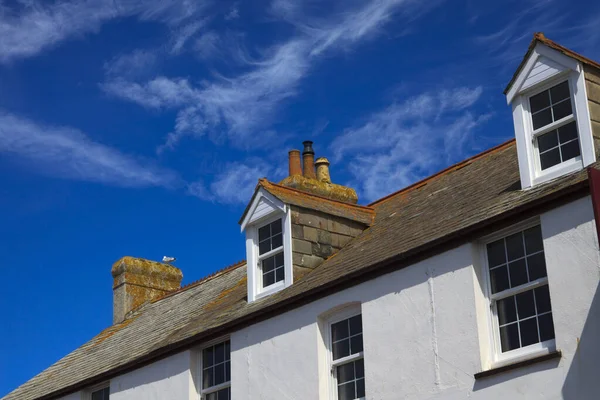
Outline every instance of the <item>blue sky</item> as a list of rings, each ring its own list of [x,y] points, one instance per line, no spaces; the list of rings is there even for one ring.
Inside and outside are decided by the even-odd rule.
[[[40,2],[33,0],[0,0],[0,246],[3,287],[0,296],[0,395],[8,392],[112,324],[111,264],[124,254],[158,260],[164,255],[176,256],[186,284],[244,258],[244,242],[236,223],[259,177],[281,180],[287,171],[287,150],[299,147],[302,140],[314,139],[316,155],[330,157],[332,180],[356,188],[363,205],[513,136],[511,116],[502,93],[535,31],[544,31],[547,36],[596,60],[600,59],[600,3],[589,1],[483,1],[351,0],[325,2],[313,0],[218,1],[212,0],[93,0]]]

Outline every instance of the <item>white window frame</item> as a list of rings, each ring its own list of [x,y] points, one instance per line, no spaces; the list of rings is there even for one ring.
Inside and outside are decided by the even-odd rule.
[[[497,313],[496,301],[507,297],[549,284],[548,276],[516,287],[508,289],[492,295],[491,284],[490,271],[487,254],[487,244],[541,224],[539,218],[533,218],[528,220],[504,229],[485,237],[480,240],[480,247],[481,265],[483,269],[482,275],[484,282],[484,293],[488,303],[487,310],[487,315],[488,327],[490,334],[489,340],[492,364],[490,368],[494,368],[546,354],[556,351],[556,329],[554,339],[511,350],[503,353],[501,347],[500,331]],[[544,255],[547,251],[544,247]]]
[[[230,342],[230,365],[232,368],[231,352],[231,338],[227,336],[210,341],[204,344],[197,350],[197,386],[196,390],[198,395],[197,397],[199,400],[203,400],[206,395],[216,392],[222,389],[229,388],[231,387],[231,370],[230,373],[230,380],[221,384],[210,387],[206,389],[203,389],[203,352],[205,349],[216,345],[228,341]]]
[[[248,275],[248,301],[252,302],[277,292],[291,285],[293,281],[292,246],[291,223],[291,208],[287,205],[283,205],[281,209],[277,209],[264,217],[244,227],[246,232],[247,271]],[[258,229],[277,220],[282,219],[283,248],[284,264],[284,280],[275,283],[266,287],[262,287],[262,269],[261,262],[263,259],[278,253],[281,249],[276,249],[259,256]]]
[[[337,360],[333,360],[333,354],[332,331],[331,326],[336,323],[353,317],[358,315],[362,315],[360,304],[353,304],[342,309],[327,317],[324,324],[326,339],[327,360],[329,381],[329,390],[331,399],[338,400],[337,385],[337,367],[341,365],[361,359],[364,359],[364,324],[362,328],[363,342],[363,351]],[[367,397],[363,397],[357,400],[363,400]]]
[[[507,95],[507,102],[512,105],[514,124],[517,142],[517,147],[522,188],[525,189],[581,169],[591,164],[596,160],[583,67],[580,63],[573,59],[543,45],[538,44]],[[580,156],[558,164],[545,170],[541,170],[537,140],[538,136],[572,121],[576,121],[580,150]],[[572,116],[563,118],[535,131],[533,129],[532,120],[530,110],[529,98],[564,81],[568,81],[572,108]],[[520,89],[531,68],[540,57],[545,57],[564,67],[563,71],[525,89]]]
[[[91,400],[92,398],[92,393],[103,389],[108,388],[109,390],[109,398],[110,396],[110,383],[111,382],[107,381],[88,388],[82,392],[82,400]]]

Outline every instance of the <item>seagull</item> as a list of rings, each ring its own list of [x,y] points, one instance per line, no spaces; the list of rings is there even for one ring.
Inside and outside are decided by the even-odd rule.
[[[174,257],[163,256],[162,261],[163,262],[167,263],[171,263],[175,261],[177,259]]]

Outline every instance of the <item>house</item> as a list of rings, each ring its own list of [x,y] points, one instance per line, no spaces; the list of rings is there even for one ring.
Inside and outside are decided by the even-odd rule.
[[[289,176],[278,184],[261,179],[239,223],[246,239],[247,262],[241,262],[181,288],[182,272],[170,265],[126,256],[113,265],[114,325],[7,395],[5,399],[125,400],[140,399],[419,399],[598,399],[597,371],[600,367],[600,319],[598,219],[600,208],[600,171],[595,157],[600,146],[600,65],[537,33],[505,92],[513,114],[515,138],[366,206],[358,205],[355,190],[331,182],[328,159],[316,158],[310,141],[289,154]]]

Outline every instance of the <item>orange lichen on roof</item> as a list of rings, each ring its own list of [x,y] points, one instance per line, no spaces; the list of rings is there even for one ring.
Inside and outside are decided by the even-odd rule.
[[[203,309],[209,309],[225,303],[228,295],[237,290],[240,290],[242,294],[246,294],[247,275],[242,278],[235,285],[229,288],[224,290],[214,299],[210,302],[205,305]],[[234,301],[239,299],[235,298]]]
[[[375,210],[369,206],[363,206],[335,200],[324,197],[311,193],[277,184],[269,181],[265,178],[260,178],[258,186],[262,187],[270,193],[281,200],[285,203],[289,203],[304,208],[321,210],[325,207],[333,214],[342,217],[350,219],[370,225],[373,223],[375,216]]]
[[[537,43],[541,43],[549,47],[562,53],[567,56],[577,60],[578,61],[596,68],[600,70],[600,63],[599,63],[584,56],[553,41],[545,37],[545,35],[541,32],[536,32],[534,35],[532,40],[524,57],[504,91],[504,95],[508,92],[518,76]]]
[[[183,286],[179,289],[175,291],[171,292],[152,300],[152,304],[163,299],[197,286],[209,280],[242,266],[246,264],[246,260],[242,260],[216,271],[198,280]]]
[[[93,340],[92,346],[96,346],[113,335],[120,330],[127,326],[136,319],[140,315],[135,315],[125,320],[124,321],[109,327],[100,332]]]
[[[500,151],[514,144],[516,140],[513,138],[501,144],[491,148],[444,169],[430,176],[412,184],[404,188],[383,197],[369,204],[370,207],[377,206],[386,201],[397,196],[406,194],[410,192],[426,185],[430,182],[452,172],[463,168],[480,158]]]

